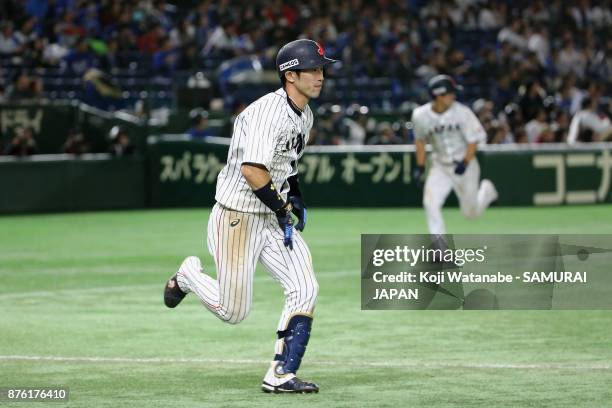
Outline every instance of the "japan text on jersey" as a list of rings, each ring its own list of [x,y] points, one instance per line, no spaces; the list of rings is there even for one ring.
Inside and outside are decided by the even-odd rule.
[[[433,111],[431,102],[414,109],[412,120],[414,127],[415,139],[423,139],[431,143],[433,150],[433,159],[441,163],[450,164],[457,160],[463,160],[468,144],[475,143],[479,144],[486,141],[486,133],[476,115],[466,106],[458,102],[454,102],[446,111],[439,113]]]

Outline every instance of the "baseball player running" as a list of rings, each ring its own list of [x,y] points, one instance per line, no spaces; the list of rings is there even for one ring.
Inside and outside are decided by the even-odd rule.
[[[176,307],[189,292],[198,296],[204,306],[224,322],[237,324],[247,317],[251,304],[254,271],[258,260],[284,289],[285,301],[278,327],[274,358],[263,380],[262,391],[277,393],[316,393],[319,389],[316,384],[299,379],[296,375],[308,344],[318,289],[309,248],[298,231],[303,231],[307,220],[307,213],[298,183],[298,160],[303,154],[313,123],[313,114],[308,105],[309,99],[319,97],[324,80],[323,66],[336,61],[325,56],[323,48],[315,41],[300,39],[282,46],[277,56],[276,65],[283,87],[251,103],[236,119],[226,165],[218,176],[214,206],[208,224],[207,238],[209,251],[214,258],[217,271],[217,280],[203,273],[200,258],[193,256],[187,257],[166,285],[164,293],[165,305],[171,308]],[[294,225],[291,213],[296,215],[298,222]]]
[[[478,218],[490,204],[497,199],[498,194],[492,182],[486,178],[480,182],[480,167],[475,156],[478,144],[486,142],[486,133],[476,116],[468,107],[456,101],[455,93],[463,89],[448,75],[437,75],[429,81],[428,86],[432,101],[415,109],[412,116],[414,127],[416,150],[416,166],[413,172],[413,177],[422,187],[425,170],[426,154],[426,143],[432,144],[432,162],[424,185],[423,203],[430,233],[437,235],[446,233],[445,226],[441,210],[444,203],[452,188],[458,197],[462,214],[468,218]]]

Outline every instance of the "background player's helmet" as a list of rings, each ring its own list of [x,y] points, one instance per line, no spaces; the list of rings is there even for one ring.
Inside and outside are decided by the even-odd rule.
[[[433,99],[437,96],[446,94],[450,93],[454,93],[464,90],[462,86],[457,84],[455,80],[451,77],[447,75],[437,75],[430,79],[428,83],[428,89],[431,96]]]
[[[278,53],[276,60],[276,65],[279,76],[282,78],[285,72],[291,70],[293,71],[300,70],[310,69],[327,65],[338,61],[327,57],[326,57],[322,46],[314,41],[306,39],[300,39],[291,42],[283,46]]]

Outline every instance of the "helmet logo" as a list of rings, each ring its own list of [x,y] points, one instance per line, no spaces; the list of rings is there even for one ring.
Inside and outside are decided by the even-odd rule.
[[[279,65],[279,70],[282,71],[286,70],[297,65],[299,65],[299,60],[296,58]]]
[[[318,47],[318,50],[317,51],[320,56],[323,56],[324,54],[324,50],[322,46],[322,45],[317,42],[316,43]]]
[[[434,88],[432,91],[431,91],[433,95],[437,96],[439,95],[443,95],[447,93],[449,93],[449,91],[446,86],[442,86]]]

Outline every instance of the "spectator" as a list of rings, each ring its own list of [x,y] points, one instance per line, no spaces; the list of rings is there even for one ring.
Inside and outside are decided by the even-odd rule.
[[[554,136],[555,142],[560,143],[565,143],[567,140],[569,128],[569,115],[566,111],[560,110],[556,112],[556,115],[554,121],[551,126],[551,130],[554,132]]]
[[[84,15],[81,20],[82,20],[82,25],[88,36],[96,36],[101,30],[100,21],[98,13],[98,6],[95,4],[89,4],[82,13]]]
[[[556,129],[559,109],[574,115],[585,95],[596,99],[612,91],[612,41],[609,28],[612,24],[610,1],[596,2],[587,0],[561,1],[504,2],[489,0],[439,0],[428,2],[378,1],[322,2],[318,0],[305,0],[299,3],[274,0],[262,8],[251,2],[221,1],[171,2],[164,0],[136,2],[77,0],[44,1],[40,0],[2,2],[2,21],[0,32],[0,58],[5,70],[3,80],[8,93],[20,94],[6,81],[20,71],[30,72],[37,67],[56,67],[62,64],[81,74],[96,66],[108,73],[107,84],[113,84],[111,75],[119,73],[129,84],[129,95],[116,88],[115,99],[99,104],[92,102],[92,92],[101,90],[88,81],[84,98],[89,103],[110,110],[141,99],[148,92],[151,108],[171,104],[171,89],[158,89],[159,81],[152,93],[149,85],[138,85],[144,72],[152,67],[156,75],[171,78],[179,71],[214,71],[223,60],[245,55],[255,57],[264,69],[272,70],[279,44],[296,37],[316,38],[330,54],[343,61],[326,72],[328,81],[322,103],[341,106],[342,113],[331,113],[320,128],[320,139],[330,143],[346,143],[351,139],[344,110],[352,103],[366,104],[372,109],[396,110],[405,101],[424,102],[423,82],[439,73],[450,73],[466,85],[465,99],[470,102],[479,97],[493,102],[493,115],[488,120],[490,142],[508,141],[510,135],[516,136],[544,105],[546,95],[556,95],[554,105],[548,111],[554,121],[550,125],[556,140],[565,133]],[[230,104],[234,98],[246,100],[251,97],[244,89],[232,89],[219,95]],[[521,108],[511,121],[505,122],[504,106],[517,103]],[[54,84],[48,91],[69,95]],[[375,86],[379,77],[392,85]],[[46,80],[57,82],[57,76]],[[333,83],[336,75],[342,78]]]
[[[346,143],[350,145],[361,145],[365,142],[367,134],[369,108],[366,106],[360,106],[357,104],[353,104],[346,110],[347,117],[343,120],[346,127],[347,133]]]
[[[531,51],[535,53],[541,66],[545,66],[547,64],[550,57],[550,48],[548,34],[548,30],[541,25],[536,25],[529,35],[527,43],[527,48]]]
[[[87,34],[84,28],[80,26],[75,22],[76,12],[73,7],[66,7],[65,10],[58,11],[62,17],[61,20],[56,23],[54,29],[54,33],[58,38],[58,42],[62,45],[68,47],[73,47],[79,40],[84,38]]]
[[[16,76],[12,86],[7,90],[8,97],[11,101],[28,100],[38,99],[42,98],[43,92],[43,83],[40,77],[33,75],[28,75],[24,70]]]
[[[540,133],[535,141],[535,143],[551,143],[555,142],[555,136],[553,131],[550,126],[545,126],[545,127],[541,129]]]
[[[47,14],[49,6],[48,1],[44,0],[26,0],[25,10],[28,15],[36,17],[39,20],[43,20]]]
[[[23,128],[16,128],[15,135],[10,142],[5,148],[4,154],[8,155],[21,157],[28,156],[36,154],[38,150],[36,142],[33,136],[33,130],[29,127]]]
[[[596,51],[589,64],[589,73],[594,75],[596,79],[609,85],[612,84],[612,38],[608,38],[605,48]]]
[[[524,119],[520,107],[515,103],[510,103],[504,107],[503,113],[500,113],[500,117],[502,121],[507,124],[509,129],[515,136],[513,141],[517,141],[516,134],[519,130],[523,130]]]
[[[563,39],[563,47],[558,54],[556,62],[557,68],[562,75],[566,75],[573,72],[579,79],[584,79],[587,62],[585,55],[575,48],[573,40],[570,34],[568,32]]]
[[[329,142],[326,138],[326,134],[320,130],[320,127],[315,125],[316,126],[312,128],[308,144],[311,145],[327,145],[330,143]]]
[[[519,102],[523,115],[524,120],[528,121],[534,118],[543,106],[544,99],[546,96],[546,91],[537,80],[528,83],[519,90],[520,98]]]
[[[426,57],[426,59],[424,63],[418,67],[415,74],[425,82],[431,78],[439,73],[436,62],[442,57],[440,54],[432,53]]]
[[[194,42],[196,38],[196,28],[189,19],[185,19],[179,23],[178,27],[174,27],[170,32],[169,37],[174,47],[180,47],[187,44]]]
[[[344,119],[345,113],[341,106],[337,104],[335,104],[330,107],[330,111],[331,115],[329,119],[329,127],[328,129],[331,135],[332,144],[339,145],[344,145],[347,143],[348,131],[348,127],[347,127]]]
[[[505,123],[500,121],[496,121],[496,125],[493,129],[493,135],[489,143],[494,144],[503,144],[514,143],[514,138],[510,130],[509,125]]]
[[[157,72],[158,74],[166,76],[172,76],[176,69],[179,59],[179,51],[174,46],[170,38],[169,37],[160,38],[160,45],[158,50],[153,55],[153,67]]]
[[[546,111],[543,109],[539,109],[536,116],[525,125],[525,130],[529,143],[533,143],[537,142],[542,132],[549,127],[549,126],[546,120],[547,118]]]
[[[67,154],[81,155],[89,152],[89,145],[86,140],[82,132],[78,129],[70,129],[67,136],[66,140],[63,146],[63,152]]]
[[[110,38],[107,42],[97,39],[90,40],[89,44],[92,51],[92,55],[95,60],[94,65],[98,68],[106,72],[111,72],[119,67],[119,62],[118,53],[119,45],[116,38]]]
[[[612,23],[610,11],[611,10],[602,8],[598,5],[592,6],[590,0],[580,0],[575,6],[571,8],[571,14],[575,21],[578,28],[582,30],[588,27],[595,27],[599,28],[605,26],[606,22],[608,24]]]
[[[65,56],[67,56],[70,51],[70,49],[56,42],[51,43],[47,38],[44,43],[44,47],[43,52],[42,59],[44,63],[50,66],[58,66]]]
[[[286,4],[281,0],[273,0],[269,6],[264,9],[263,14],[269,21],[277,25],[288,27],[294,25],[298,17],[298,11],[291,6]]]
[[[571,112],[572,102],[576,92],[578,92],[577,88],[574,87],[569,79],[564,79],[560,87],[555,96],[555,103],[558,108],[566,112]]]
[[[478,18],[478,24],[480,29],[485,30],[493,30],[499,28],[502,24],[502,18],[501,14],[499,10],[499,3],[490,0],[486,2],[486,6],[481,8]]]
[[[159,49],[160,40],[166,35],[162,27],[159,23],[154,23],[151,27],[147,32],[138,38],[137,42],[138,48],[142,53],[152,55]]]
[[[75,47],[63,58],[63,63],[66,68],[72,70],[75,74],[80,75],[84,74],[89,69],[96,65],[96,61],[93,55],[90,51],[88,42],[83,38],[81,38],[76,41]]]
[[[200,65],[200,59],[196,43],[187,43],[181,50],[178,59],[178,65],[176,69],[184,71],[193,71],[198,69]]]
[[[194,108],[190,113],[190,118],[192,125],[187,132],[191,138],[196,139],[204,139],[209,136],[214,135],[212,131],[209,127],[209,113],[205,110],[201,108]]]
[[[368,144],[373,145],[393,145],[400,144],[404,143],[402,139],[396,135],[391,124],[388,122],[380,122],[376,128],[377,134],[368,140]]]
[[[451,76],[456,77],[462,77],[467,74],[470,69],[472,65],[470,61],[466,60],[465,55],[462,51],[455,49],[449,53],[448,60],[448,71]]]
[[[17,53],[22,52],[25,44],[26,40],[22,33],[14,31],[14,27],[13,22],[5,20],[0,23],[0,54],[13,54]]]
[[[542,0],[537,0],[535,1],[530,1],[527,9],[525,14],[529,16],[529,19],[539,25],[551,21],[551,12],[547,8]]]
[[[515,17],[512,21],[510,25],[505,27],[500,30],[498,34],[497,39],[499,43],[507,43],[521,50],[527,47],[527,41],[523,35],[522,21],[519,17]]]
[[[133,156],[136,152],[135,147],[131,144],[127,130],[121,126],[115,126],[109,131],[109,136],[111,141],[111,145],[109,151],[113,157],[117,157]]]
[[[219,54],[230,58],[232,47],[237,41],[236,35],[237,33],[237,28],[235,23],[231,19],[223,20],[223,23],[214,29],[207,41],[202,52],[204,56],[212,54]]]
[[[525,131],[523,128],[519,128],[515,136],[515,142],[518,144],[525,144],[529,143],[526,132]]]

